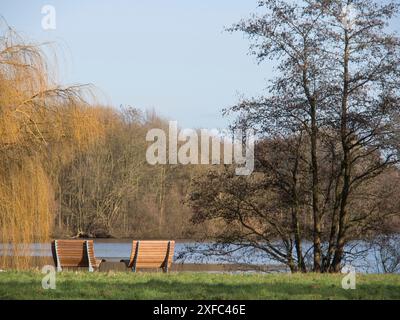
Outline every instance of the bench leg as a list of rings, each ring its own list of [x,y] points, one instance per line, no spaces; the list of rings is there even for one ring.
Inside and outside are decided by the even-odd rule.
[[[89,241],[85,240],[87,241],[85,241],[86,251],[88,262],[88,271],[90,272],[94,272],[94,269],[90,258],[89,249]]]
[[[60,259],[58,252],[58,242],[56,239],[54,242],[54,251],[56,256],[56,260],[57,272],[61,272],[62,270]]]
[[[137,262],[139,251],[140,241],[137,241],[136,246],[135,254],[132,268],[132,272],[136,272],[136,268]]]
[[[167,250],[166,256],[165,265],[163,269],[164,274],[165,273],[168,273],[168,268],[169,270],[168,266],[170,253],[171,241],[168,241]]]

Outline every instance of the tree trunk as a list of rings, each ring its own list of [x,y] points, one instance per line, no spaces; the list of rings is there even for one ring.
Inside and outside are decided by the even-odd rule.
[[[302,249],[301,244],[302,246],[302,241],[300,231],[300,227],[298,219],[298,206],[299,208],[298,199],[297,189],[298,179],[298,156],[296,158],[293,170],[293,187],[292,194],[293,198],[292,221],[292,225],[295,241],[295,246],[297,258],[297,269],[302,272],[306,272],[306,268],[305,263],[303,257]]]
[[[159,234],[161,237],[163,232],[164,218],[164,213],[165,207],[164,203],[165,193],[165,178],[166,173],[165,166],[162,166],[160,176],[160,188],[159,207]]]
[[[341,198],[339,216],[339,226],[338,235],[335,253],[333,260],[332,267],[334,272],[340,272],[341,264],[343,258],[344,248],[346,241],[347,215],[348,217],[347,206],[347,202],[350,190],[351,172],[352,163],[349,143],[348,128],[348,116],[349,82],[349,39],[348,32],[346,29],[345,32],[344,66],[343,79],[343,91],[341,111],[341,130],[340,130],[343,155],[342,167],[343,171],[343,185],[341,194]]]
[[[314,256],[314,272],[321,272],[321,219],[319,207],[319,182],[318,169],[317,146],[317,140],[318,130],[316,122],[316,104],[314,98],[311,107],[311,160],[312,182],[312,197],[313,219],[313,234]]]
[[[306,55],[303,67],[303,88],[310,107],[311,127],[311,132],[310,136],[311,140],[311,165],[312,187],[312,199],[313,221],[313,243],[314,265],[313,272],[321,272],[321,219],[319,205],[319,175],[317,151],[318,130],[317,117],[317,100],[315,96],[311,94],[309,86],[308,74],[308,68],[307,55]],[[306,45],[304,48],[305,55],[307,51]]]

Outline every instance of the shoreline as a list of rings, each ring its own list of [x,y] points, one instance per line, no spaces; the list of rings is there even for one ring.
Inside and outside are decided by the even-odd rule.
[[[194,263],[174,262],[170,268],[170,272],[244,272],[265,273],[288,272],[288,269],[283,265],[264,265],[232,263]],[[15,270],[19,262],[28,260],[29,262],[28,269],[40,269],[45,266],[48,265],[54,266],[53,258],[48,256],[22,257],[9,257],[6,260],[4,256],[0,258],[0,262],[5,262],[0,268],[4,271],[11,270]],[[98,271],[101,272],[110,272],[114,271],[119,272],[131,272],[124,262],[120,262],[118,258],[110,259],[102,262]],[[162,269],[143,269],[138,272],[162,272]],[[65,268],[65,270],[82,271],[86,271],[87,268]]]

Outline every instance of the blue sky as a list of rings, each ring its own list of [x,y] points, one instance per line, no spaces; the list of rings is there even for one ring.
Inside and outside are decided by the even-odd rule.
[[[221,109],[236,103],[241,95],[250,96],[261,94],[265,87],[265,81],[271,74],[271,65],[257,65],[255,58],[247,54],[249,42],[242,34],[231,34],[224,31],[224,26],[229,26],[242,18],[248,17],[257,7],[257,0],[206,0],[198,1],[176,0],[131,0],[44,1],[2,0],[0,12],[7,22],[25,36],[38,42],[51,41],[57,44],[58,52],[63,52],[59,58],[60,71],[59,78],[63,84],[92,83],[101,91],[102,100],[115,106],[129,105],[144,109],[154,109],[168,119],[175,120],[183,127],[208,128],[224,128],[228,121],[221,116]],[[41,7],[47,4],[53,5],[56,10],[57,30],[43,30],[41,26]]]
[[[82,0],[59,1],[41,0],[1,0],[0,13],[12,27],[30,39],[41,42],[50,41],[55,43],[59,53],[60,81],[65,84],[92,83],[98,88],[102,102],[115,106],[130,105],[143,109],[154,109],[169,120],[177,120],[180,127],[201,128],[225,128],[228,121],[221,116],[221,109],[235,104],[241,96],[256,96],[263,93],[267,79],[271,78],[273,70],[272,63],[267,61],[258,66],[254,57],[248,55],[249,40],[242,34],[225,32],[224,28],[248,16],[257,9],[257,0]],[[43,30],[41,26],[42,6],[50,4],[56,8],[57,30]],[[398,30],[400,23],[398,18],[392,26]]]

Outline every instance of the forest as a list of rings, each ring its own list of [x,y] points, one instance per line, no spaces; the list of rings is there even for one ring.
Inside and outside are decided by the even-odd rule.
[[[261,250],[273,259],[289,267],[291,271],[339,272],[350,244],[353,240],[374,241],[382,235],[394,235],[400,231],[400,201],[399,136],[400,42],[397,36],[384,32],[385,24],[400,9],[393,4],[379,6],[360,1],[360,19],[355,26],[345,25],[335,2],[308,1],[302,6],[286,2],[260,1],[269,15],[241,21],[227,30],[246,34],[252,42],[251,51],[262,62],[267,59],[279,59],[277,76],[270,82],[268,96],[245,99],[224,110],[224,114],[237,117],[231,128],[253,128],[257,131],[254,172],[248,176],[235,175],[235,165],[149,165],[145,156],[149,144],[144,137],[153,127],[168,130],[168,120],[152,111],[128,106],[109,106],[97,102],[96,88],[86,85],[61,86],[56,76],[56,67],[48,55],[48,48],[27,41],[5,25],[0,41],[0,242],[25,243],[44,242],[53,237],[123,238],[213,240],[219,244],[232,244]],[[305,252],[304,245],[312,242],[311,249]]]
[[[191,176],[204,169],[187,166],[148,165],[145,156],[147,145],[145,137],[150,128],[165,128],[169,123],[152,111],[142,111],[129,106],[113,107],[96,104],[92,86],[83,85],[66,87],[60,86],[52,76],[56,72],[50,69],[50,62],[42,45],[28,43],[7,25],[0,42],[0,155],[1,159],[0,178],[0,232],[2,242],[31,242],[42,241],[51,237],[172,237],[180,239],[190,237],[197,229],[190,225],[190,210],[183,204]]]

